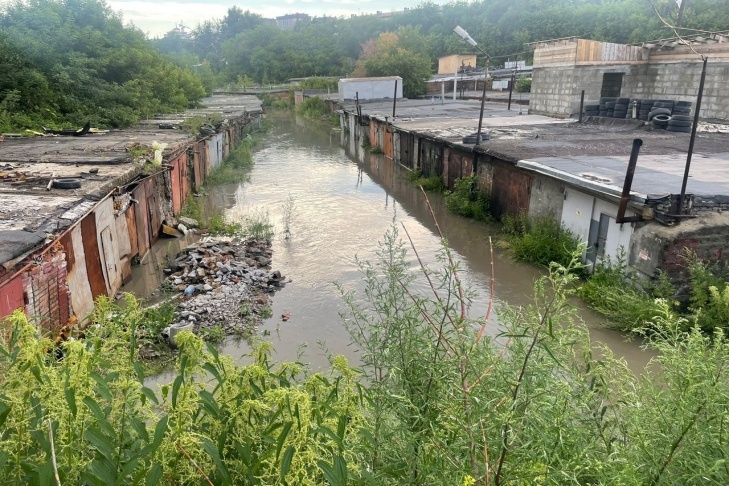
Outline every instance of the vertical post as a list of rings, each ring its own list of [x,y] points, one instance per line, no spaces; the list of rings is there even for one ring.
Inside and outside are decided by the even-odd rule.
[[[632,217],[626,218],[625,215],[630,197],[630,192],[640,149],[643,143],[642,139],[634,139],[625,179],[622,193],[616,218],[616,223],[621,224],[627,222],[638,221],[639,219]]]
[[[583,89],[581,92],[580,104],[579,113],[579,123],[582,123],[583,114],[584,104],[584,100],[585,92]]]
[[[444,82],[441,82],[441,104],[444,104],[445,88],[445,86]]]
[[[398,80],[395,80],[394,94],[393,99],[393,107],[392,116],[393,120],[395,119],[396,115],[396,108],[398,88]]]
[[[512,96],[515,80],[515,75],[516,69],[512,70],[512,75],[510,85],[508,103],[507,110],[509,110],[509,112],[511,108]]]
[[[687,181],[689,174],[696,134],[697,127],[699,120],[699,116],[703,94],[707,65],[708,57],[704,57],[702,70],[696,104],[690,140],[685,168],[679,201],[679,214],[682,214],[683,210]]]
[[[457,88],[458,65],[458,59],[459,55],[455,55],[455,70],[454,75],[453,94],[453,98],[454,102],[456,100]]]
[[[488,57],[486,63],[485,77],[483,87],[481,103],[479,119],[477,135],[476,140],[476,145],[480,145],[481,139],[482,124],[484,108],[485,101],[486,95],[486,91],[488,75]]]

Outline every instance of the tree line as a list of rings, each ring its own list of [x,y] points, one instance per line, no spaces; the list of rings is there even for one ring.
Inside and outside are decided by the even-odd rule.
[[[498,65],[507,60],[530,60],[533,54],[526,43],[542,40],[574,36],[620,43],[631,43],[673,37],[673,33],[658,16],[675,25],[679,14],[679,5],[673,0],[486,0],[451,2],[445,5],[425,2],[414,8],[388,16],[364,15],[347,18],[322,17],[298,22],[293,30],[282,30],[256,13],[236,7],[230,8],[223,20],[206,20],[194,30],[192,39],[186,41],[171,33],[155,42],[162,52],[194,56],[219,77],[220,82],[278,83],[294,77],[365,75],[398,75],[414,81],[406,84],[406,97],[420,94],[424,90],[421,75],[435,71],[438,57],[472,50],[451,32],[456,25],[462,26],[493,57],[492,64]],[[685,0],[682,25],[687,28],[714,31],[726,30],[729,25],[729,11],[724,0]]]
[[[90,120],[93,126],[118,127],[130,125],[142,118],[165,112],[181,111],[193,105],[212,90],[212,85],[204,86],[201,77],[189,69],[174,62],[154,48],[141,31],[123,24],[122,18],[100,0],[35,0],[31,2],[16,1],[0,12],[0,133],[25,129],[40,130],[42,125],[58,126],[68,124],[81,126]]]

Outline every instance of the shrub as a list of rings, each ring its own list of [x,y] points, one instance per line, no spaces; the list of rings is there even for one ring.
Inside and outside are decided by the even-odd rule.
[[[577,293],[591,308],[610,319],[610,327],[627,332],[645,332],[652,326],[654,321],[665,314],[670,292],[666,286],[665,280],[659,279],[660,285],[655,288],[654,292],[648,292],[640,287],[637,283],[626,276],[626,267],[625,251],[619,254],[615,263],[606,258],[596,264],[592,274],[579,286]],[[677,315],[672,315],[672,319],[676,319]]]
[[[332,113],[323,99],[316,97],[311,97],[303,100],[296,108],[296,114],[314,121],[322,121],[334,125],[338,119],[336,114]]]
[[[516,216],[505,215],[502,220],[510,249],[515,259],[543,266],[548,266],[553,262],[564,265],[570,262],[573,255],[580,245],[579,240],[568,230],[564,228],[556,221],[549,217],[528,218],[524,213]]]
[[[709,264],[703,262],[693,253],[687,253],[686,258],[689,273],[690,291],[689,301],[690,305],[689,309],[694,315],[699,326],[706,332],[712,332],[717,329],[729,330],[729,285],[720,275],[726,272],[717,266],[712,268]]]
[[[531,91],[532,80],[533,79],[525,76],[520,76],[516,82],[516,91],[520,93],[525,93]]]
[[[476,175],[455,180],[454,190],[446,192],[445,200],[447,208],[451,211],[462,216],[482,221],[486,221],[491,220],[490,209],[490,194],[484,189],[479,187],[479,181]]]
[[[440,176],[434,175],[425,178],[421,169],[407,171],[407,178],[415,185],[421,187],[426,191],[441,192],[444,190],[444,185]]]

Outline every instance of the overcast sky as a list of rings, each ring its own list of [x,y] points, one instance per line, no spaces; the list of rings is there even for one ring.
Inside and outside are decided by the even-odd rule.
[[[180,23],[192,28],[206,20],[223,18],[230,7],[236,5],[243,10],[249,10],[268,18],[298,12],[316,16],[348,16],[352,14],[374,13],[378,11],[388,12],[418,5],[423,0],[399,0],[395,3],[391,0],[257,0],[239,1],[217,0],[186,0],[178,1],[156,0],[106,0],[112,9],[122,12],[125,22],[132,22],[151,37],[160,36],[173,28]],[[444,3],[445,0],[437,0],[436,3]]]

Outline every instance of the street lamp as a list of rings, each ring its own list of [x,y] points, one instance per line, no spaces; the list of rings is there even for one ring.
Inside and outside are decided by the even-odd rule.
[[[457,25],[453,30],[464,41],[470,45],[479,49],[486,59],[485,75],[482,96],[479,119],[478,128],[475,145],[480,145],[481,139],[481,134],[483,115],[488,75],[488,66],[490,57],[464,29]]]

